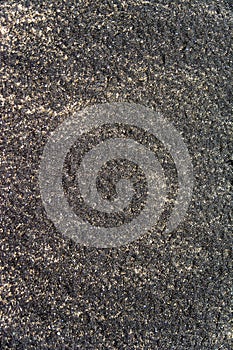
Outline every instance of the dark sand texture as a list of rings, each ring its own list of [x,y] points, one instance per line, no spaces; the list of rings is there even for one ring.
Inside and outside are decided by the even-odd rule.
[[[1,138],[2,160],[1,187],[1,315],[1,349],[28,350],[32,349],[131,350],[230,350],[232,335],[230,324],[230,251],[231,219],[230,215],[232,158],[231,127],[232,103],[232,12],[227,1],[168,0],[150,1],[78,1],[20,1],[1,1],[1,83],[2,87]],[[153,232],[126,246],[116,249],[85,248],[62,235],[47,217],[41,201],[38,179],[38,169],[43,148],[51,132],[63,121],[75,112],[95,103],[123,101],[137,103],[160,111],[181,133],[192,157],[195,183],[193,197],[185,219],[174,232],[168,235]]]

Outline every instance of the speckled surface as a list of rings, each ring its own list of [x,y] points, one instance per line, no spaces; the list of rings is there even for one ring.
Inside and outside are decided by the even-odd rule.
[[[232,106],[231,86],[232,80],[232,15],[227,1],[130,1],[52,1],[19,1],[1,1],[1,75],[2,95],[1,139],[2,157],[1,191],[2,231],[1,250],[1,349],[90,349],[205,350],[231,349],[230,304],[230,210],[231,138],[230,133]],[[74,112],[94,103],[119,101],[135,102],[152,108],[159,108],[163,114],[183,135],[193,161],[195,182],[194,195],[184,222],[171,235],[153,233],[119,249],[85,248],[64,237],[47,218],[41,202],[38,181],[38,169],[43,147],[51,131]]]

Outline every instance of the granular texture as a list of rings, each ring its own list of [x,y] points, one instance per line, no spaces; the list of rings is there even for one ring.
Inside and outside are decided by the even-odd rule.
[[[232,14],[229,1],[180,0],[78,1],[71,0],[57,1],[17,1],[1,1],[1,79],[2,90],[1,137],[2,159],[1,192],[2,231],[1,246],[1,349],[66,349],[97,350],[101,349],[140,350],[230,350],[232,334],[230,323],[230,233],[231,223],[230,208],[231,196],[230,178],[232,162],[231,136],[232,32]],[[121,248],[103,249],[84,247],[63,236],[47,217],[41,201],[38,179],[39,165],[44,146],[51,132],[72,114],[90,105],[106,102],[128,102],[137,103],[160,111],[182,134],[192,158],[195,184],[192,201],[185,219],[176,230],[169,234],[153,232]]]

